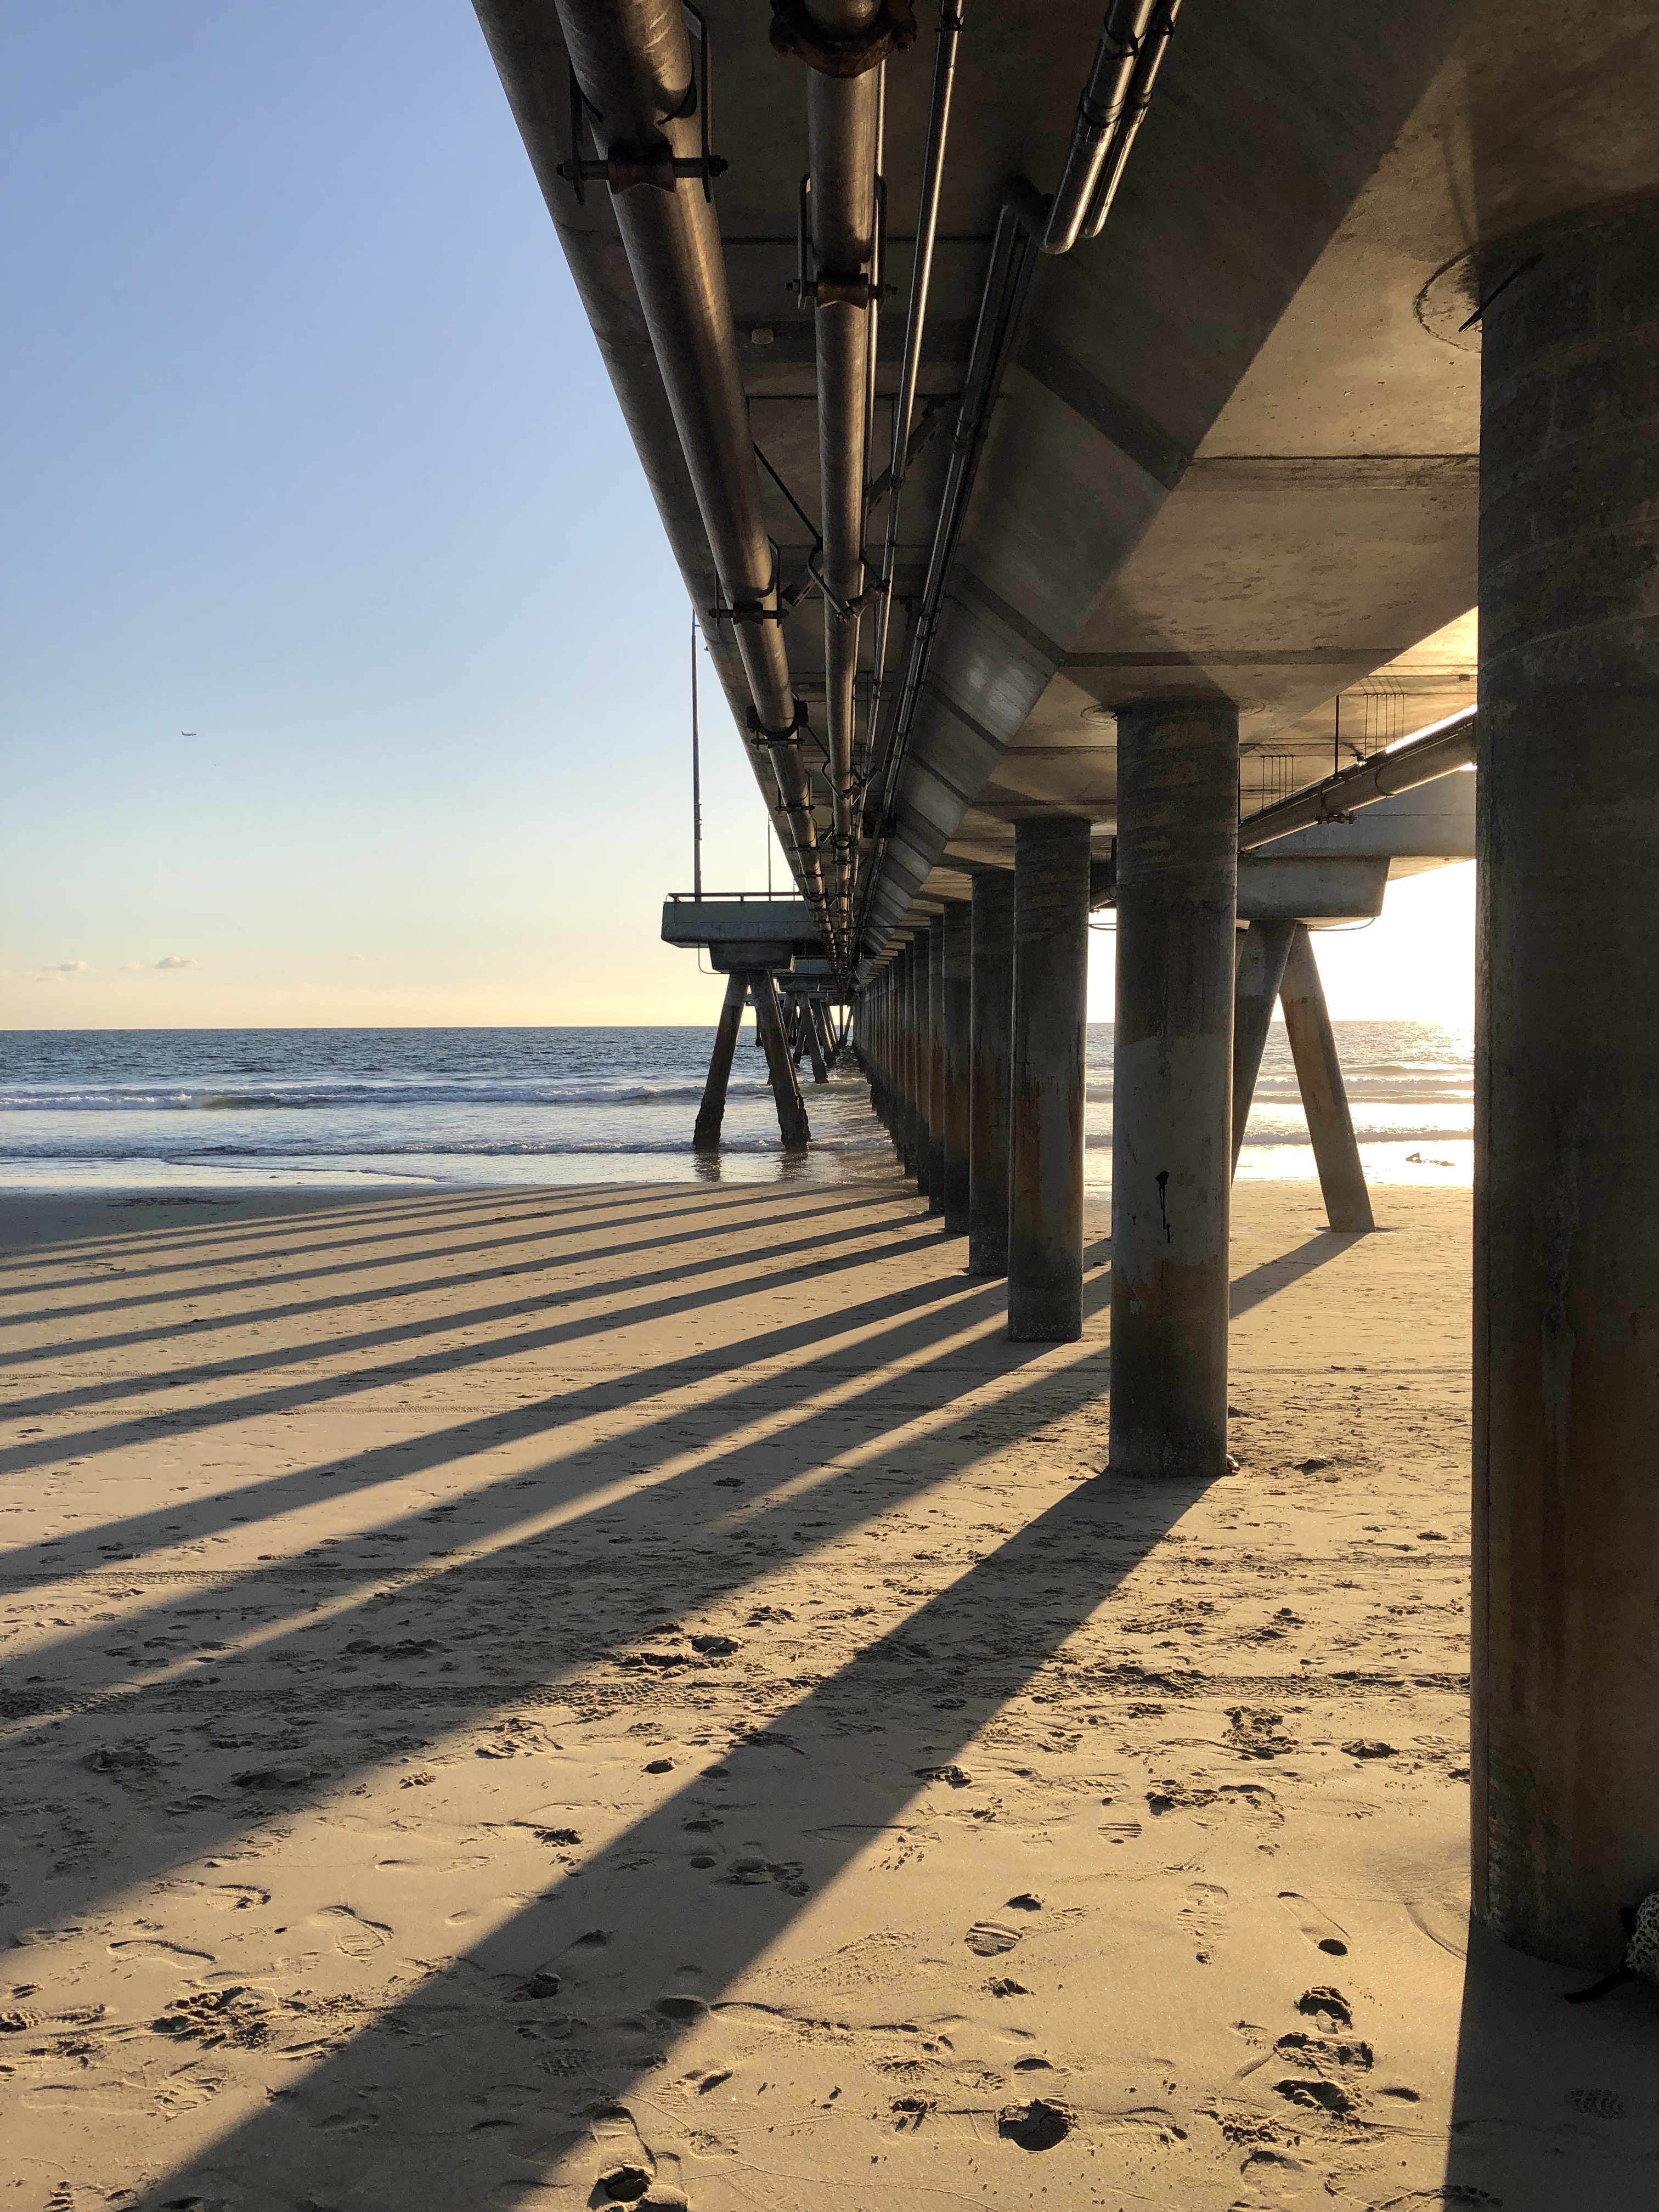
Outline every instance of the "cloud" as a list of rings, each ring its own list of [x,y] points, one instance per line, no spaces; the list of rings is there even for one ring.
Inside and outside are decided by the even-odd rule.
[[[68,976],[92,972],[89,963],[83,960],[76,960],[48,964],[39,969],[31,972],[31,979],[48,982],[58,982]]]
[[[353,953],[347,956],[348,963],[362,963],[367,959],[367,956],[361,953]]]
[[[175,970],[191,968],[198,964],[195,959],[167,954],[153,963],[155,969],[162,970]]]

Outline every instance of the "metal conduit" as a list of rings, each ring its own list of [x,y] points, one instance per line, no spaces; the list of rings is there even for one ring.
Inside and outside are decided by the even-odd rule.
[[[1476,715],[1474,708],[1450,724],[1358,763],[1244,818],[1240,824],[1240,851],[1251,851],[1302,829],[1347,821],[1357,808],[1412,790],[1473,763],[1475,755]]]
[[[865,904],[872,894],[888,841],[898,779],[943,605],[945,585],[958,540],[1012,339],[1034,266],[1035,242],[1044,221],[1047,204],[1030,184],[1020,179],[1011,187],[1000,212],[985,287],[982,293],[944,491],[889,743],[883,783],[878,846],[869,870]]]
[[[825,718],[834,816],[836,936],[845,959],[849,945],[855,860],[854,696],[864,591],[865,463],[868,443],[876,289],[876,188],[883,69],[881,63],[854,76],[838,76],[809,66],[807,96],[810,230],[816,267],[812,297],[817,367],[822,554],[819,578],[824,599]],[[882,0],[805,0],[815,32],[826,40],[849,41],[869,31],[881,11]]]
[[[877,848],[872,860],[859,935],[886,848],[898,780],[942,607],[945,587],[1034,265],[1034,252],[1060,254],[1102,229],[1146,112],[1181,0],[1112,0],[1082,96],[1060,186],[1046,201],[1024,178],[1011,184],[1000,210],[976,325],[947,477],[903,681],[889,733]]]
[[[1085,241],[1097,238],[1108,216],[1131,150],[1151,102],[1155,81],[1174,27],[1181,0],[1159,0],[1143,37],[1125,106],[1106,150],[1081,234]]]
[[[668,161],[695,165],[701,142],[691,53],[680,0],[556,0],[557,13],[591,128],[612,172],[611,201],[721,586],[734,615],[736,638],[754,703],[756,741],[768,745],[803,891],[822,918],[825,889],[808,781],[799,751],[796,708],[779,615],[775,554],[766,532],[715,211],[696,176],[674,174]],[[474,0],[488,35],[504,10],[501,0]],[[538,104],[530,88],[519,112],[533,112]],[[506,36],[491,40],[497,53],[509,50]]]
[[[1107,13],[1090,75],[1083,90],[1061,177],[1051,203],[1040,244],[1042,251],[1053,254],[1067,252],[1076,243],[1090,215],[1113,142],[1127,106],[1132,80],[1157,0],[1115,0]]]
[[[875,722],[881,696],[890,630],[898,532],[932,275],[957,56],[963,19],[956,0],[941,0],[900,381],[895,405],[887,490],[887,515],[880,571],[866,775],[874,750]]]

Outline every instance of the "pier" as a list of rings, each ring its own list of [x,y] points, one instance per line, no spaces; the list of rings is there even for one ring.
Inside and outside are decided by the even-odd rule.
[[[662,885],[661,939],[705,965],[713,1043],[679,1185],[28,1200],[12,1207],[3,1250],[8,1928],[0,2100],[20,2212],[868,2211],[912,2203],[1625,2212],[1652,2199],[1659,1998],[1639,1972],[1586,2004],[1659,1882],[1659,1024],[1651,1005],[1659,680],[1652,516],[1659,404],[1659,46],[1650,7],[1127,0],[987,9],[895,0],[473,0],[505,100],[627,422],[789,877],[776,892]],[[1480,870],[1474,1191],[1368,1188],[1321,971],[1323,933],[1377,917],[1390,880],[1471,858]],[[1304,1187],[1235,1179],[1274,1016],[1283,1016],[1318,1176]],[[1109,924],[1116,966],[1109,1204],[1085,1178],[1089,946]],[[732,1070],[765,1066],[776,1176],[729,1176]]]

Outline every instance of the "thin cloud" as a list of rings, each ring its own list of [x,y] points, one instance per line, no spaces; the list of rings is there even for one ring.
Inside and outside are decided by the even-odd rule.
[[[83,959],[48,964],[39,969],[31,972],[31,980],[49,982],[58,982],[69,976],[92,972],[89,963]]]
[[[194,958],[167,955],[160,958],[154,963],[155,969],[162,970],[176,970],[191,968],[198,963]]]

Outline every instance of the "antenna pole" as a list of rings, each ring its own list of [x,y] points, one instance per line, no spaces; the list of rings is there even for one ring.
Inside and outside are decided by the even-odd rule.
[[[693,900],[701,902],[702,896],[702,877],[701,854],[700,730],[699,726],[697,653],[698,627],[695,612],[691,621],[691,683],[690,686],[693,826]]]

